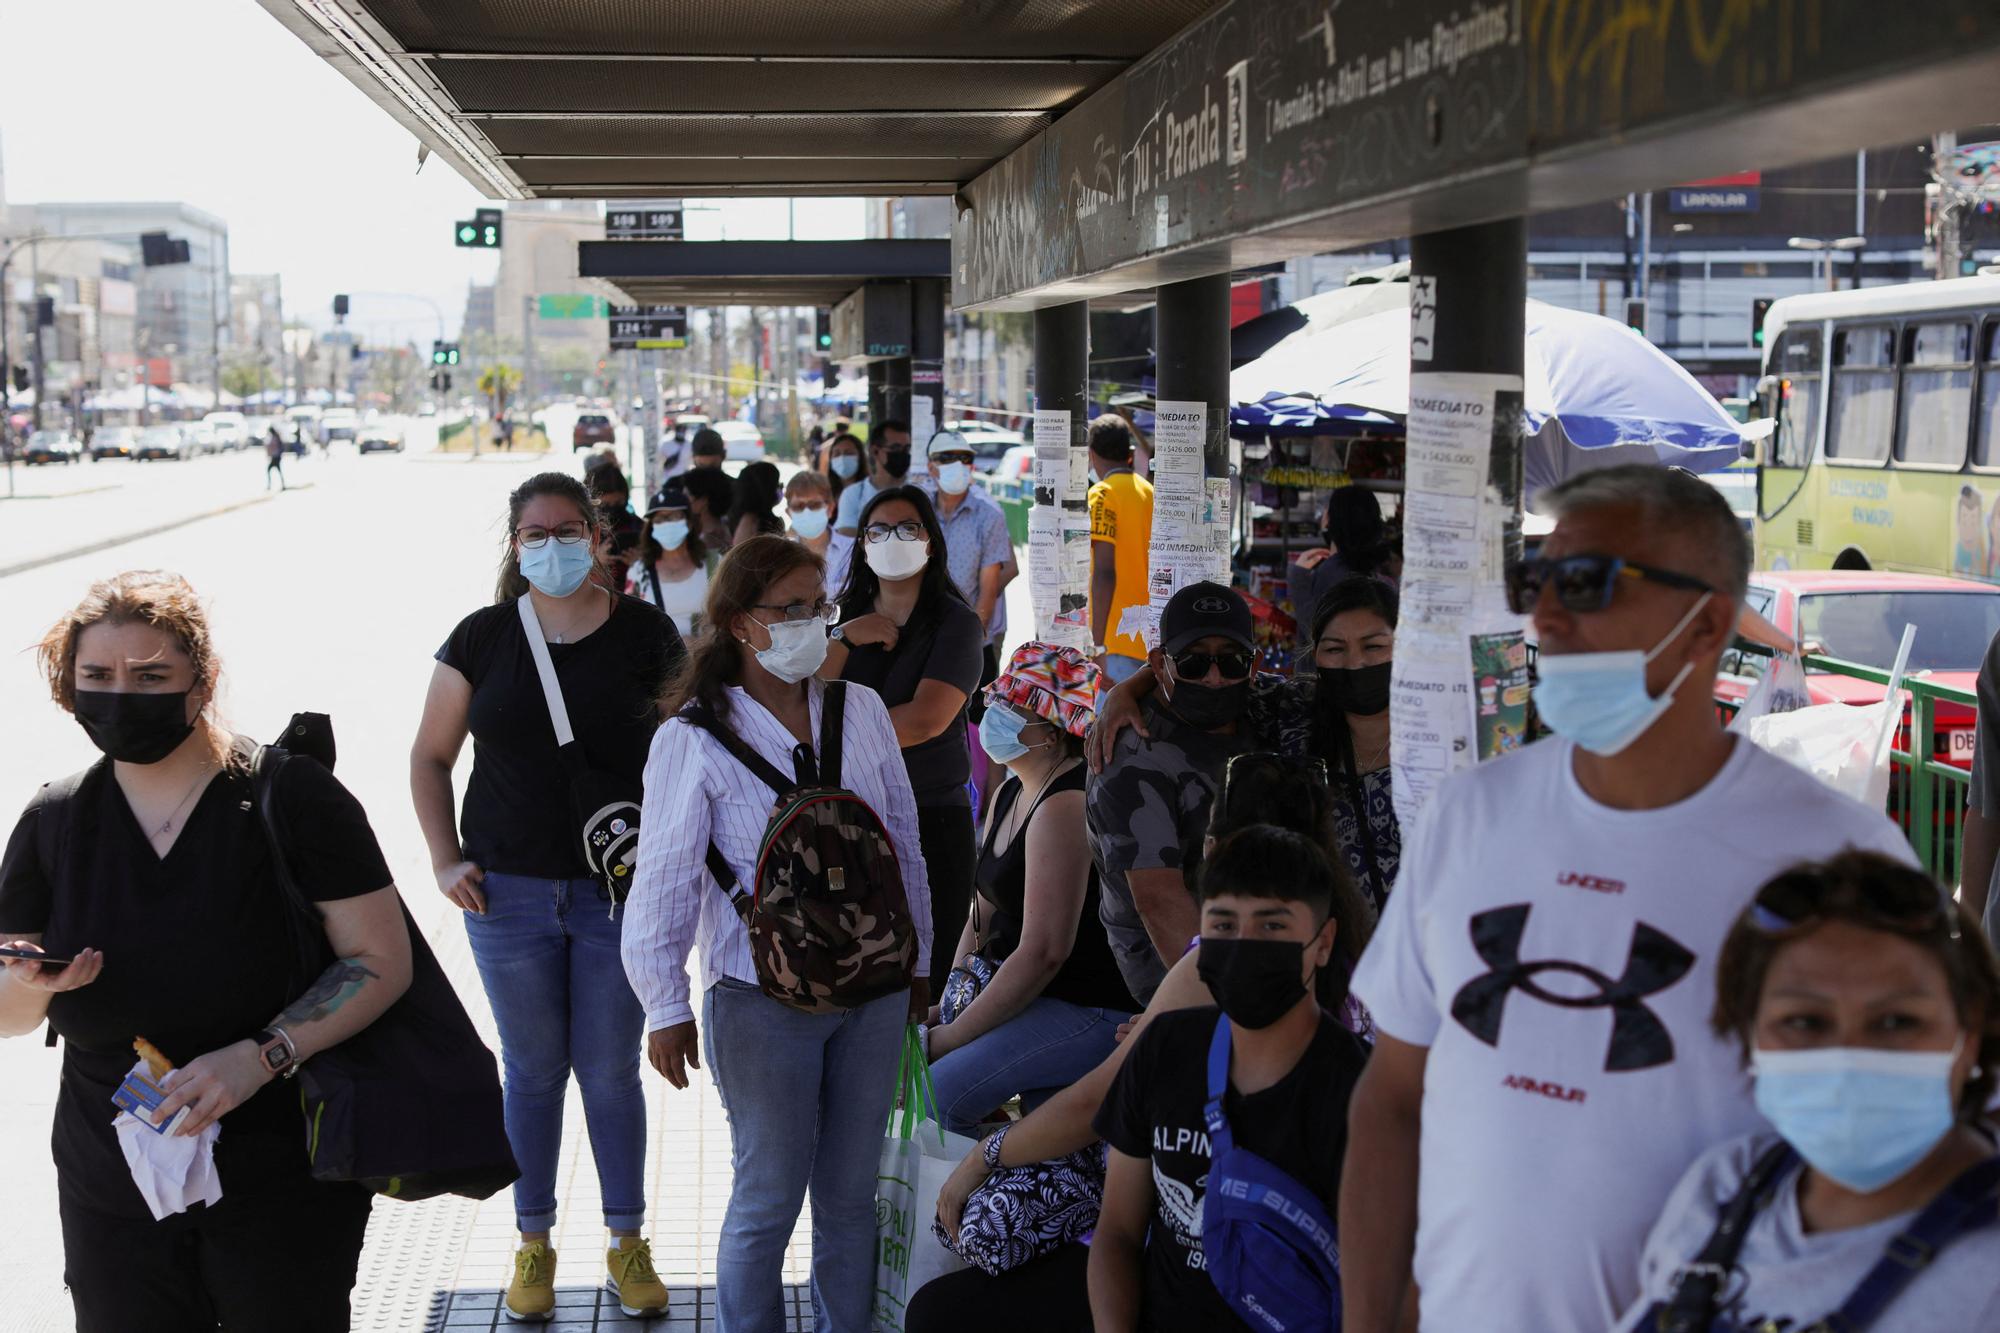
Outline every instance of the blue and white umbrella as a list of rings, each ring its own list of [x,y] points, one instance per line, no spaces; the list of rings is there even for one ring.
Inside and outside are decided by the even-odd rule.
[[[1626,461],[1658,462],[1710,473],[1738,461],[1743,441],[1761,432],[1734,419],[1684,368],[1619,321],[1530,300],[1526,304],[1524,407],[1531,438],[1526,456],[1531,492],[1577,470]],[[1233,424],[1251,429],[1338,432],[1354,421],[1397,422],[1407,417],[1409,398],[1409,316],[1404,305],[1302,331],[1232,374]],[[1575,450],[1590,451],[1589,459],[1574,457]]]

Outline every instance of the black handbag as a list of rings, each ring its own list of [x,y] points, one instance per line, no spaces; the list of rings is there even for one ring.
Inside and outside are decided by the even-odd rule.
[[[636,868],[642,797],[633,784],[592,767],[572,731],[559,682],[530,595],[524,592],[517,600],[520,619],[540,679],[561,758],[567,773],[586,864],[609,898],[612,917],[629,892]]]
[[[410,940],[412,971],[408,991],[366,1028],[299,1065],[295,1077],[303,1109],[310,1174],[320,1181],[357,1183],[388,1197],[411,1201],[449,1193],[483,1200],[513,1183],[520,1174],[505,1130],[498,1067],[405,904],[401,907]],[[275,799],[276,781],[285,763],[308,761],[279,747],[261,747],[252,766],[253,799],[272,847],[275,872],[290,909],[285,915],[292,932],[300,991],[335,961],[318,909],[303,896],[289,864],[283,814]]]

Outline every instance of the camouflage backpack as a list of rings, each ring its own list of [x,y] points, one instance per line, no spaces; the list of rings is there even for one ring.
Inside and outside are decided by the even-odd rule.
[[[918,953],[899,862],[883,823],[861,797],[839,785],[845,681],[825,686],[818,758],[802,743],[793,750],[796,778],[788,778],[700,704],[682,711],[682,719],[709,732],[727,751],[777,794],[762,838],[749,893],[711,841],[706,858],[709,869],[747,926],[752,956],[764,994],[803,1012],[836,1012],[909,987]]]

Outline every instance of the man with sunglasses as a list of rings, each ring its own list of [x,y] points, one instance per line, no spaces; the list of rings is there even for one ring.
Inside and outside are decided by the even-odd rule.
[[[1178,590],[1161,613],[1158,646],[1148,656],[1160,689],[1141,704],[1145,735],[1132,728],[1118,734],[1106,767],[1086,785],[1086,814],[1101,887],[1100,913],[1123,977],[1136,1000],[1144,1005],[1200,928],[1197,909],[1183,877],[1183,847],[1200,842],[1224,768],[1236,754],[1272,748],[1244,719],[1254,658],[1253,622],[1248,606],[1232,588],[1203,581]]]
[[[1352,983],[1379,1030],[1376,1050],[1354,1100],[1341,1201],[1345,1325],[1353,1333],[1391,1333],[1415,1277],[1423,1330],[1508,1329],[1579,1333],[1611,1327],[1637,1294],[1640,1250],[1673,1184],[1703,1150],[1760,1124],[1735,1052],[1709,1029],[1718,954],[1728,926],[1759,886],[1785,866],[1856,846],[1910,861],[1910,850],[1890,821],[1721,728],[1711,695],[1720,656],[1733,641],[1751,553],[1725,500],[1700,478],[1649,465],[1591,471],[1542,494],[1558,521],[1537,559],[1508,571],[1513,609],[1531,616],[1540,651],[1536,706],[1557,737],[1452,777],[1437,789],[1406,839],[1398,881]]]

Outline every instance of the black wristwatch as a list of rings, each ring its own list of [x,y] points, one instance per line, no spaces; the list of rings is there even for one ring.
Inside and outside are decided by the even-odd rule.
[[[291,1077],[296,1073],[297,1063],[296,1049],[288,1035],[280,1028],[266,1028],[256,1035],[259,1059],[266,1069],[275,1077]]]

